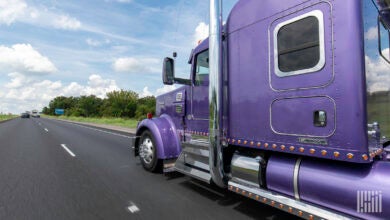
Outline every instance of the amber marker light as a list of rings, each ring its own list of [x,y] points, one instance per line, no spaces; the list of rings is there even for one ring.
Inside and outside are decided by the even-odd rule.
[[[302,216],[303,214],[302,210],[301,212],[300,210],[298,213],[299,216]]]
[[[291,214],[293,212],[293,208],[291,207],[290,206],[288,210]]]
[[[235,143],[235,139],[232,139],[232,143]]]
[[[257,147],[261,147],[261,142],[258,142],[257,145]]]
[[[276,149],[277,147],[276,143],[275,145],[274,143],[272,146],[273,149]]]
[[[314,154],[316,150],[312,148],[313,149],[311,149],[308,151],[312,154]]]
[[[255,198],[256,200],[260,200],[258,199],[260,198],[257,194]]]
[[[282,210],[284,206],[285,205],[281,204],[279,206]]]
[[[285,148],[285,145],[282,145],[280,146],[281,150],[285,150],[286,146]]]
[[[264,146],[266,148],[270,145],[267,143],[265,143]]]
[[[322,150],[321,153],[322,156],[326,156],[327,152],[326,150]]]
[[[351,153],[348,153],[347,156],[348,159],[351,159],[355,156]]]
[[[313,215],[309,215],[309,220],[314,220],[314,216]]]
[[[253,140],[252,142],[251,140],[250,145],[253,146],[254,144]]]
[[[302,147],[300,147],[299,150],[302,154],[303,153],[305,149]]]
[[[336,158],[340,156],[340,153],[336,151],[335,150],[334,155]]]
[[[290,146],[289,150],[290,148],[290,151],[294,151],[295,149],[295,147],[294,146]]]
[[[241,140],[238,140],[237,143],[240,144],[241,144]]]
[[[363,160],[368,160],[368,155],[367,154],[363,154],[362,156]]]
[[[271,206],[274,206],[275,205],[275,201],[271,201]]]
[[[248,143],[246,139],[243,143],[245,145]]]

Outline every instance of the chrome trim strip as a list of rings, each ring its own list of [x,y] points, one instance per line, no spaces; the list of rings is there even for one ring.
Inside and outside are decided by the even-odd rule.
[[[241,189],[248,193],[251,193],[268,199],[285,205],[305,212],[310,213],[321,218],[321,219],[344,220],[355,219],[352,217],[346,216],[345,214],[334,211],[306,203],[302,201],[298,201],[276,193],[258,188],[242,185],[238,183],[232,182],[234,181],[229,181],[229,186]],[[277,206],[274,207],[278,208]]]
[[[295,164],[293,178],[294,192],[294,196],[296,200],[300,200],[299,187],[299,172],[300,166],[302,159],[303,158],[298,158]]]
[[[210,13],[209,58],[209,112],[210,117],[209,124],[209,139],[210,143],[209,148],[210,155],[209,159],[210,173],[215,184],[221,187],[226,187],[226,183],[227,183],[223,168],[222,137],[221,123],[222,123],[221,117],[222,113],[221,111],[222,107],[222,66],[222,0],[210,0]]]
[[[335,100],[331,97],[327,95],[319,95],[315,96],[299,96],[293,97],[277,98],[272,101],[270,105],[269,112],[270,110],[270,119],[269,117],[270,126],[271,130],[276,134],[281,135],[294,136],[303,137],[322,138],[326,138],[330,137],[334,135],[337,129],[337,120],[336,122],[337,114],[337,108]],[[325,97],[329,99],[333,102],[334,106],[334,130],[329,135],[325,136],[306,135],[302,134],[291,134],[279,132],[274,129],[272,125],[272,106],[274,102],[279,100],[286,99],[306,98],[314,98],[316,97]]]

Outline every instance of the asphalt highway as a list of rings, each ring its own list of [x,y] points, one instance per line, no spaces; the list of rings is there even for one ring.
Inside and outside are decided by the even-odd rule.
[[[133,157],[130,147],[130,134],[78,125],[71,123],[41,118],[22,119],[18,118],[0,124],[0,219],[13,219],[17,220],[30,219],[168,219],[284,219],[295,218],[290,215],[228,191],[198,181],[175,172],[168,175],[149,173],[143,169],[138,158]]]

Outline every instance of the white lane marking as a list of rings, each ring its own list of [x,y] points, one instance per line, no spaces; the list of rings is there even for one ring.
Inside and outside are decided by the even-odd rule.
[[[73,157],[77,156],[71,151],[67,148],[65,144],[61,144],[62,147]]]
[[[131,139],[137,138],[135,136],[131,137],[133,136],[128,136],[120,134],[117,133],[104,130],[98,129],[95,128],[82,125],[70,122],[65,122],[76,126],[77,126],[85,128],[92,130],[101,132],[117,136],[126,138]]]
[[[47,132],[48,132],[48,129],[47,128],[43,129]]]
[[[135,213],[140,211],[140,210],[134,203],[130,203],[132,204],[126,208],[132,213]]]

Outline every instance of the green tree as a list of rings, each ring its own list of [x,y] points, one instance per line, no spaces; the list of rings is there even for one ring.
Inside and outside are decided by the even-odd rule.
[[[89,117],[101,117],[100,108],[103,103],[102,99],[99,98],[94,95],[89,95],[91,96],[81,96],[78,100],[75,108],[73,108],[73,115],[79,114],[80,116]]]
[[[125,117],[134,118],[137,107],[138,94],[133,91],[129,91],[121,90],[119,91],[113,91],[106,94],[107,98],[104,103],[104,116],[119,117]]]
[[[156,98],[153,96],[150,96],[146,97],[138,99],[138,103],[135,117],[139,120],[145,118],[147,113],[152,113],[153,115],[155,114],[156,102]]]

